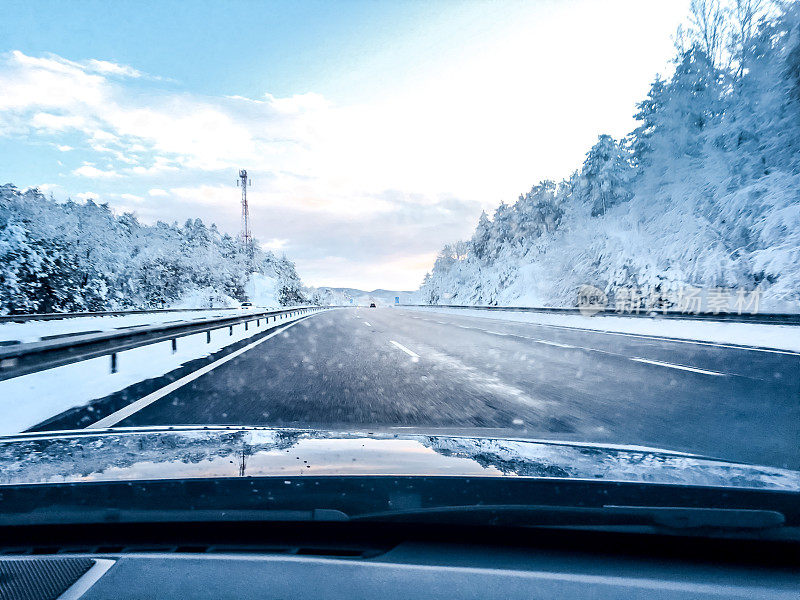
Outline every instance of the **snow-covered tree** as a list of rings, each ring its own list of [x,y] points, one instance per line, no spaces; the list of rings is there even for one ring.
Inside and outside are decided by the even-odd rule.
[[[0,187],[0,313],[75,311],[138,307],[162,307],[181,302],[186,296],[201,299],[203,305],[246,299],[245,288],[254,273],[273,278],[281,291],[275,297],[284,304],[304,302],[301,282],[292,262],[256,248],[252,257],[231,237],[222,233],[213,225],[207,226],[199,219],[188,219],[183,226],[159,222],[152,226],[143,225],[131,214],[115,215],[107,205],[94,202],[77,203],[70,200],[59,204],[34,189],[23,192],[9,184]]]
[[[471,242],[472,251],[478,259],[483,259],[487,256],[491,238],[491,224],[485,211],[482,211],[475,232],[472,237]]]
[[[605,135],[591,148],[581,169],[560,183],[542,182],[511,206],[500,204],[492,220],[482,213],[464,260],[453,260],[448,247],[422,285],[422,297],[437,303],[445,290],[461,303],[573,305],[580,285],[591,284],[611,292],[618,286],[632,286],[656,296],[687,286],[751,289],[759,285],[765,307],[800,309],[800,2],[694,0],[690,22],[674,59],[675,69],[669,78],[656,78],[644,100],[637,105],[637,127],[620,143]]]
[[[581,173],[582,195],[584,199],[591,207],[592,216],[603,215],[610,207],[630,199],[631,193],[629,182],[633,174],[628,154],[612,136],[604,135],[599,136],[597,143],[587,153]]]

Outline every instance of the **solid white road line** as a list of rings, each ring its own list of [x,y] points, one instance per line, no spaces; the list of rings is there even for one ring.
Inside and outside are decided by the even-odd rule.
[[[218,360],[203,367],[149,394],[96,422],[87,426],[86,429],[98,429],[111,427],[165,396],[227,362],[237,357],[307,318],[307,316],[299,319],[254,342],[247,345]]]
[[[390,343],[399,349],[407,354],[412,357],[412,362],[416,362],[419,360],[420,356],[411,350],[394,340],[390,340]]]
[[[681,365],[657,361],[641,358],[631,358],[631,360],[638,362],[660,366],[682,370],[703,374],[718,376],[723,376],[726,374],[723,373],[712,371]]]

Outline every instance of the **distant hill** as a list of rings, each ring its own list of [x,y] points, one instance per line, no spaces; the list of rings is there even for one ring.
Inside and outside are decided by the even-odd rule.
[[[321,304],[350,304],[359,305],[368,305],[373,301],[379,306],[391,305],[395,304],[395,298],[399,298],[399,304],[414,304],[418,302],[417,298],[418,292],[414,291],[398,291],[382,289],[367,291],[355,288],[343,287],[320,287],[312,290],[309,296],[317,295]]]

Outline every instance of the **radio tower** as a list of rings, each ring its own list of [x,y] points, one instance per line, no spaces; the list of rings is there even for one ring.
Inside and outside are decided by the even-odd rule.
[[[246,249],[251,259],[253,254],[252,241],[252,237],[249,225],[249,210],[247,198],[248,177],[246,169],[239,170],[239,178],[237,181],[237,186],[240,186],[242,191],[241,201],[242,211],[241,215],[242,227],[240,235],[240,240],[242,244]],[[252,178],[248,183],[252,187]]]

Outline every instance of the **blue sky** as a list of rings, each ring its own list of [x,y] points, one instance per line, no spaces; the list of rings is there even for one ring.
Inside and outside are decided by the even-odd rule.
[[[666,71],[672,52],[670,36],[687,13],[687,2],[632,0],[442,2],[46,2],[5,0],[0,39],[0,179],[24,187],[38,185],[58,198],[95,198],[149,221],[200,217],[234,234],[238,228],[237,169],[246,167],[253,176],[252,215],[254,234],[268,247],[288,253],[308,284],[409,289],[416,287],[443,244],[469,235],[481,211],[514,198],[544,177],[559,178],[574,170],[598,134],[625,135],[634,125],[631,115],[656,73]]]

